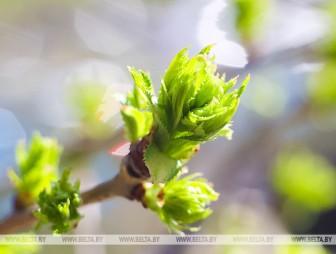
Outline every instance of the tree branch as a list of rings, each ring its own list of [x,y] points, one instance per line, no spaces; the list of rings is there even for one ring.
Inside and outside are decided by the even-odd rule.
[[[36,218],[32,213],[31,211],[23,211],[21,212],[17,212],[13,213],[5,219],[0,223],[0,234],[7,234],[20,231],[24,229],[29,228],[35,221],[36,223]]]
[[[84,205],[102,201],[108,199],[112,198],[116,196],[124,197],[130,200],[138,198],[134,196],[134,192],[139,185],[144,181],[138,178],[132,177],[127,170],[123,163],[121,169],[118,175],[112,179],[101,184],[97,186],[92,189],[82,193],[81,196]]]

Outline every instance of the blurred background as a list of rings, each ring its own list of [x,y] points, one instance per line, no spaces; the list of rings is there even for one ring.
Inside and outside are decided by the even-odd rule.
[[[117,174],[120,157],[108,155],[107,150],[120,140],[121,121],[118,115],[118,105],[111,100],[111,93],[125,93],[133,84],[126,67],[132,66],[150,72],[157,89],[171,59],[181,49],[189,45],[191,56],[208,44],[217,43],[214,50],[219,73],[225,72],[229,78],[240,75],[240,81],[251,72],[251,81],[243,96],[233,124],[233,140],[218,139],[202,146],[200,151],[188,164],[189,172],[202,172],[220,193],[219,201],[213,204],[213,214],[202,222],[200,234],[336,234],[336,43],[336,0],[183,0],[63,0],[55,1],[33,0],[0,0],[0,215],[2,219],[11,212],[14,194],[7,177],[8,167],[15,167],[15,145],[20,138],[30,140],[35,130],[43,135],[56,137],[64,148],[62,164],[73,168],[72,178],[81,178],[81,189],[85,190]],[[78,234],[166,234],[167,230],[155,215],[137,203],[122,199],[115,199],[81,208],[81,212],[86,215],[74,232]],[[336,247],[312,246],[116,246],[46,246],[29,249],[0,249],[2,253],[89,253],[102,254],[126,252],[131,253],[229,253],[268,253],[315,254],[336,253]],[[96,118],[99,107],[105,113],[99,115],[105,123]]]

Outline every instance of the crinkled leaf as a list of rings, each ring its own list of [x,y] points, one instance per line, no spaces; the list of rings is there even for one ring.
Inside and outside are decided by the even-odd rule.
[[[196,92],[199,88],[202,82],[203,72],[206,65],[206,61],[203,56],[199,55],[199,56],[192,58],[185,67],[184,71],[174,80],[173,84],[169,85],[168,93],[171,99],[172,114],[171,119],[172,128],[176,128],[179,122],[183,116],[183,113],[188,110],[188,104],[193,97]]]
[[[133,78],[134,82],[134,87],[133,91],[129,93],[127,98],[128,102],[128,104],[140,109],[144,108],[151,104],[153,104],[153,99],[155,96],[153,87],[149,74],[141,70],[137,71],[136,69],[132,67],[128,67],[129,70]]]
[[[216,66],[213,62],[214,58],[208,58],[211,49],[211,45],[206,47],[197,55],[189,59],[186,48],[177,54],[170,65],[163,79],[158,100],[158,108],[161,109],[153,112],[155,116],[155,125],[159,126],[157,130],[164,129],[159,125],[163,123],[168,133],[168,138],[161,139],[159,135],[155,135],[153,142],[155,142],[162,152],[166,153],[171,157],[178,159],[188,159],[185,155],[192,156],[194,149],[200,143],[215,139],[218,136],[225,136],[229,137],[232,133],[227,130],[227,126],[230,122],[239,104],[239,98],[244,90],[249,80],[249,75],[245,80],[240,88],[230,92],[230,90],[237,82],[237,77],[226,82],[224,74],[221,78],[216,72]],[[172,147],[177,144],[180,146]]]

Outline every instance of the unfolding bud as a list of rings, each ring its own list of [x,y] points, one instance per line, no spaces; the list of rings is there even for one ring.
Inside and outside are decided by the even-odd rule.
[[[77,225],[78,222],[82,217],[77,210],[81,203],[81,199],[79,195],[79,188],[80,184],[78,180],[73,185],[70,183],[68,181],[70,170],[65,170],[63,173],[61,178],[58,182],[54,182],[49,190],[45,190],[41,192],[38,198],[37,204],[39,205],[39,209],[33,214],[39,219],[36,229],[38,229],[41,225],[51,223],[51,228],[55,233],[59,234],[67,232]]]
[[[158,123],[159,133],[161,137],[165,131],[168,138],[164,139],[160,138],[158,144],[159,148],[164,152],[177,159],[189,159],[196,145],[206,141],[212,140],[219,136],[231,137],[232,132],[229,128],[231,120],[239,104],[239,98],[248,83],[249,75],[245,80],[240,88],[230,92],[228,91],[237,83],[237,77],[225,82],[225,76],[220,77],[216,72],[216,66],[213,62],[214,58],[207,58],[212,46],[207,46],[198,54],[189,60],[187,49],[184,49],[175,56],[168,69],[163,79],[158,99],[158,108],[156,111],[156,119],[159,119]]]
[[[230,92],[231,88],[237,83],[237,77],[225,82],[225,75],[220,77],[216,72],[217,67],[214,63],[214,58],[208,58],[212,45],[206,47],[195,56],[189,59],[187,48],[179,52],[172,61],[162,80],[158,98],[156,98],[149,75],[142,71],[129,68],[134,81],[134,88],[128,94],[123,103],[121,113],[125,123],[126,135],[129,141],[135,143],[151,133],[151,142],[144,155],[146,165],[151,173],[154,182],[165,182],[173,178],[184,164],[191,158],[198,149],[200,144],[214,139],[218,136],[224,136],[231,140],[232,132],[230,128],[232,118],[239,104],[239,99],[249,80],[249,75],[239,88]]]
[[[142,201],[145,206],[156,213],[164,224],[165,223],[172,232],[183,234],[182,230],[196,231],[200,228],[191,226],[193,224],[207,217],[212,213],[211,209],[207,207],[210,202],[217,200],[219,194],[213,190],[210,183],[205,178],[200,178],[198,174],[194,174],[180,179],[174,179],[164,184],[160,183],[156,184],[152,184],[148,183],[144,184],[145,194]]]

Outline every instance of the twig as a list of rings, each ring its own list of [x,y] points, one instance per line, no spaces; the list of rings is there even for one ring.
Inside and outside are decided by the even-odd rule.
[[[127,199],[131,200],[135,199],[134,192],[136,190],[137,186],[142,184],[143,180],[130,176],[125,167],[121,167],[120,173],[114,178],[97,186],[92,189],[82,193],[81,197],[83,201],[83,205],[85,205],[93,203],[98,202],[118,196],[127,198]],[[126,165],[123,162],[122,165]]]
[[[0,234],[7,234],[20,231],[29,227],[36,221],[36,217],[31,213],[33,212],[22,211],[24,212],[16,212],[12,214],[0,223]]]

